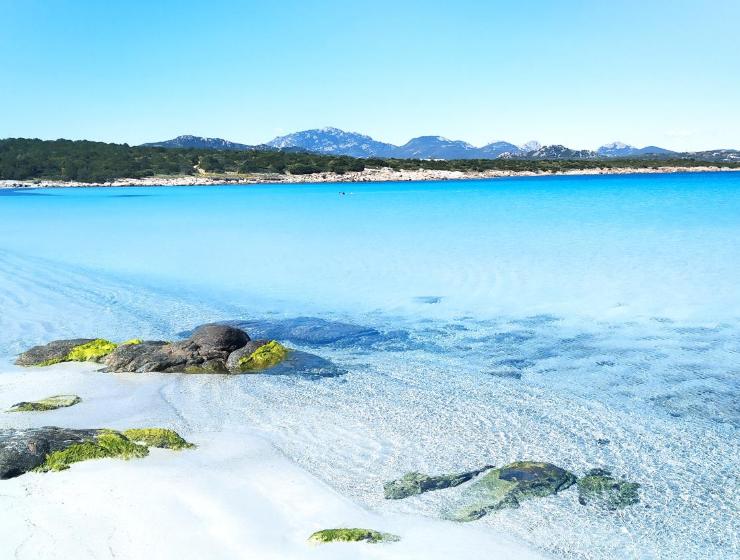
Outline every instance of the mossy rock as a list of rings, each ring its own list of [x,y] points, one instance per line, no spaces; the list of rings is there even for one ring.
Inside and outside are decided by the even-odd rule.
[[[339,528],[335,529],[327,529],[318,531],[312,534],[309,538],[309,542],[321,544],[335,542],[365,542],[373,544],[388,542],[396,542],[400,540],[400,536],[368,529],[358,528]]]
[[[186,449],[195,447],[195,445],[186,441],[176,432],[172,430],[160,428],[141,428],[137,429],[128,429],[122,433],[131,441],[151,447],[162,448],[174,450]]]
[[[7,412],[50,411],[65,407],[69,407],[79,403],[82,399],[76,395],[57,395],[34,401],[25,401],[14,404]]]
[[[146,457],[149,447],[162,447],[172,449],[183,449],[193,447],[174,431],[160,428],[131,429],[124,433],[108,429],[69,429],[50,426],[39,428],[15,429],[0,429],[0,479],[14,478],[32,470],[43,472],[64,470],[74,463],[93,459],[110,458],[128,459]]]
[[[35,366],[48,365],[60,362],[66,357],[73,348],[90,342],[94,339],[86,339],[81,338],[77,339],[57,340],[46,344],[35,346],[20,354],[16,360],[16,364],[22,366]]]
[[[470,521],[478,519],[491,512],[507,508],[517,508],[522,500],[553,495],[574,485],[577,479],[575,475],[566,470],[549,463],[525,461],[521,461],[488,471],[476,481],[463,493],[461,500],[463,505],[450,513],[449,517],[458,521]]]
[[[229,357],[227,364],[228,369],[234,373],[243,372],[256,372],[276,366],[285,360],[289,354],[289,350],[277,341],[273,340],[259,345],[253,349],[248,344],[242,349],[236,351],[235,355]]]
[[[136,338],[124,341],[119,344],[103,339],[74,339],[53,341],[45,345],[36,346],[19,355],[16,364],[24,366],[44,366],[71,361],[103,363],[105,372],[224,373],[246,373],[259,372],[283,363],[288,367],[289,358],[296,358],[290,370],[301,369],[307,360],[297,358],[311,356],[304,353],[292,352],[275,340],[264,340],[252,341],[245,331],[227,325],[209,324],[197,328],[188,339],[171,342],[159,341],[146,341]],[[311,371],[328,369],[323,365],[317,368],[314,364],[309,364]]]
[[[103,339],[96,339],[84,344],[74,347],[62,361],[80,361],[78,362],[90,361],[97,362],[114,350],[118,345],[110,341]]]
[[[422,494],[426,492],[455,487],[468,481],[485,471],[492,468],[492,466],[486,466],[480,469],[456,474],[438,475],[432,476],[417,472],[409,472],[399,479],[384,483],[384,493],[385,499],[402,499],[410,496]]]
[[[39,472],[58,471],[68,469],[71,464],[88,460],[106,458],[117,458],[124,459],[139,458],[147,456],[149,452],[147,447],[133,442],[119,432],[111,430],[101,430],[92,440],[73,444],[62,450],[56,451],[47,455],[43,463],[34,470]]]
[[[72,361],[83,362],[87,361],[98,362],[117,348],[117,344],[104,339],[71,339],[54,341],[45,345],[36,346],[18,356],[16,364],[24,366],[47,366],[59,363]]]
[[[138,345],[143,343],[144,342],[142,339],[138,338],[133,338],[135,339],[130,339],[126,341],[120,343],[118,346],[134,345]]]
[[[609,510],[616,510],[639,503],[639,495],[638,491],[640,484],[614,478],[609,470],[601,469],[593,469],[578,480],[578,500],[581,505],[593,505]]]

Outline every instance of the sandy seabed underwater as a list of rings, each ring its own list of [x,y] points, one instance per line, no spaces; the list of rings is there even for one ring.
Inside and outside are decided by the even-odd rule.
[[[81,557],[133,557],[156,541],[163,557],[207,552],[231,559],[249,550],[261,557],[341,558],[347,551],[370,558],[466,558],[465,542],[510,558],[541,555],[559,558],[734,558],[740,551],[738,511],[740,296],[740,175],[728,173],[535,178],[429,183],[223,187],[46,189],[0,192],[0,405],[71,391],[83,395],[83,403],[69,409],[28,415],[0,414],[2,427],[55,424],[76,427],[164,424],[186,433],[200,448],[174,457],[158,452],[141,461],[84,463],[63,473],[31,474],[0,484],[5,552],[24,557],[50,557],[55,549],[81,553]],[[32,345],[63,337],[173,338],[199,324],[216,320],[248,320],[256,332],[290,326],[298,316],[364,325],[376,333],[356,342],[293,340],[287,344],[331,360],[347,373],[335,377],[130,375],[102,374],[87,366],[63,365],[44,371],[13,367],[14,355]],[[382,483],[411,470],[438,474],[523,459],[550,461],[579,475],[598,466],[641,484],[639,504],[612,513],[581,506],[573,489],[462,525],[439,520],[460,489],[448,489],[398,501],[383,500]],[[403,533],[401,544],[310,549],[303,541],[311,531],[353,521]],[[182,537],[167,542],[149,529],[166,517]],[[122,524],[118,513],[136,511],[141,499],[151,513]]]

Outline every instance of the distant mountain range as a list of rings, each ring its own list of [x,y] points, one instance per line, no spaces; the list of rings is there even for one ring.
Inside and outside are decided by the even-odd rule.
[[[223,150],[245,150],[254,149],[254,147],[249,145],[237,143],[218,138],[211,138],[188,135],[182,135],[173,139],[165,141],[142,144],[142,146],[151,147],[176,148],[204,149]]]
[[[596,151],[596,155],[603,157],[628,157],[652,154],[675,154],[676,152],[655,146],[649,146],[642,148],[637,148],[633,146],[619,142],[613,142],[613,143],[602,146]]]
[[[268,146],[282,149],[288,147],[301,148],[311,152],[333,155],[347,155],[355,157],[371,157],[411,159],[494,159],[506,154],[514,156],[523,156],[527,152],[522,148],[507,142],[494,142],[479,148],[461,140],[452,140],[439,136],[422,136],[414,138],[402,146],[377,141],[368,136],[356,133],[343,131],[336,128],[329,127],[299,132],[276,138],[267,143]]]
[[[419,136],[400,146],[375,140],[369,136],[329,127],[302,131],[278,137],[262,145],[249,145],[236,143],[218,138],[208,138],[186,135],[170,140],[145,144],[143,146],[171,148],[186,148],[228,150],[297,150],[330,155],[338,155],[367,158],[438,159],[442,160],[515,158],[532,159],[590,159],[620,157],[659,156],[694,157],[711,161],[740,161],[740,150],[716,150],[688,153],[680,153],[655,146],[639,148],[619,142],[604,145],[596,150],[574,150],[562,145],[543,146],[533,140],[522,146],[503,141],[493,142],[481,147],[477,147],[461,140],[452,140],[439,136]]]

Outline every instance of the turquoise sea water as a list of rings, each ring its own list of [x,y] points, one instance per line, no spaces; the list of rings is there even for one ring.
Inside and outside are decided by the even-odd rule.
[[[233,378],[227,385],[199,375],[180,380],[168,396],[185,418],[205,430],[246,422],[260,430],[291,458],[350,497],[376,509],[438,516],[456,496],[453,489],[393,503],[382,500],[381,483],[408,470],[444,472],[523,459],[547,460],[579,473],[600,465],[641,484],[641,504],[618,512],[600,512],[578,504],[574,489],[479,521],[564,558],[732,558],[740,553],[737,458],[740,454],[740,173],[699,174],[526,178],[466,182],[63,189],[0,191],[0,371],[11,368],[12,355],[32,344],[66,336],[171,337],[204,321],[233,319],[275,322],[306,315],[376,328],[383,336],[363,343],[301,342],[291,344],[333,360],[349,372],[341,377],[315,380],[266,376]],[[220,414],[207,413],[218,402]]]

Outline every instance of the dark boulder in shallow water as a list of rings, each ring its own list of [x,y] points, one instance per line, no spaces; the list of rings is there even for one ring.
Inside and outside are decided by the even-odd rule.
[[[640,484],[614,478],[609,470],[601,469],[592,469],[578,480],[578,500],[581,505],[594,505],[611,511],[639,503],[639,496],[638,491]]]
[[[432,476],[417,472],[412,472],[405,474],[402,478],[384,483],[384,494],[386,499],[402,499],[407,497],[424,493],[429,491],[433,491],[457,486],[470,480],[486,470],[493,468],[492,466],[485,466],[483,468],[462,473]]]
[[[49,365],[63,361],[91,361],[104,364],[106,372],[220,373],[256,373],[268,370],[280,374],[303,374],[311,376],[333,376],[345,373],[329,361],[314,355],[289,349],[276,341],[267,339],[253,340],[242,329],[222,324],[209,324],[196,328],[187,339],[173,342],[132,340],[118,344],[101,339],[80,339],[72,341],[56,341],[22,354],[18,361],[24,365]],[[44,349],[53,348],[54,354]],[[40,362],[35,361],[39,357],[45,358]],[[53,356],[53,361],[47,361],[49,356]]]
[[[450,512],[449,517],[459,521],[470,521],[478,519],[490,512],[502,509],[519,507],[521,501],[536,497],[543,497],[555,494],[570,487],[577,482],[576,476],[568,471],[549,463],[523,461],[509,464],[503,467],[490,470],[473,483],[462,493],[460,506]]]
[[[195,329],[189,340],[191,344],[197,346],[201,353],[223,353],[228,354],[238,349],[243,347],[250,341],[250,337],[243,330],[225,325],[215,324],[206,324]]]
[[[107,371],[120,372],[174,372],[197,373],[228,373],[226,363],[231,353],[250,343],[250,337],[242,330],[223,325],[208,324],[197,328],[188,339],[169,343],[159,341],[143,342],[133,345],[120,346],[111,352],[102,362],[107,366]]]

